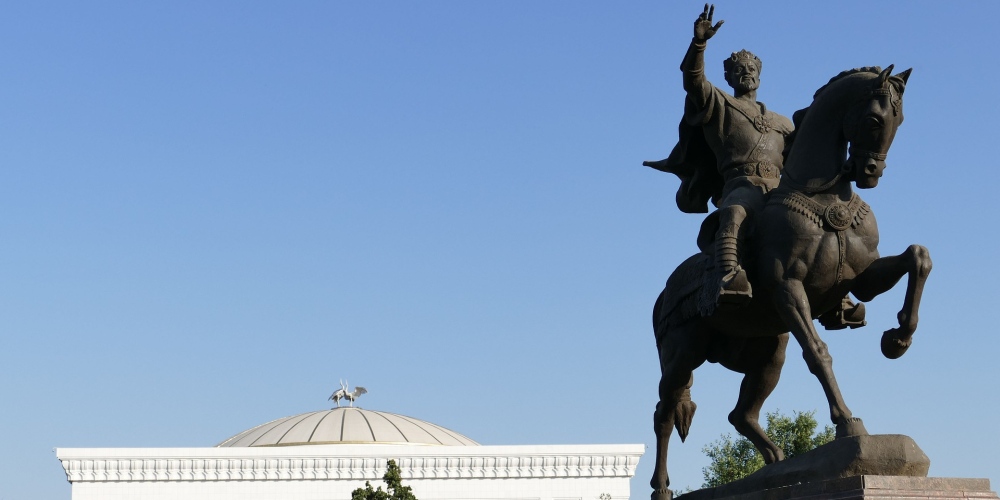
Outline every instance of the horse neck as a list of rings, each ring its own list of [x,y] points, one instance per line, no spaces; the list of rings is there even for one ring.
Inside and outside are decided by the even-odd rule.
[[[792,148],[785,163],[781,183],[782,187],[812,194],[826,194],[849,195],[851,191],[850,180],[840,175],[847,158],[848,144],[843,132],[843,121],[849,103],[847,99],[826,99],[813,102],[797,131]]]

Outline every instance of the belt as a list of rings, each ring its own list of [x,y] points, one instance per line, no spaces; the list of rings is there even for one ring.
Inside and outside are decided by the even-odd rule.
[[[758,177],[766,179],[778,179],[780,174],[780,168],[768,162],[752,162],[750,163],[738,164],[727,169],[723,174],[724,177],[727,182],[737,177]]]

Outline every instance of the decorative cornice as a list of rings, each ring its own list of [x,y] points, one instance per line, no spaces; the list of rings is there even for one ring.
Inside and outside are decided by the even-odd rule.
[[[436,448],[397,446],[320,446],[227,449],[209,448],[177,449],[60,449],[57,454],[70,482],[188,481],[374,480],[383,477],[389,459],[396,459],[404,479],[558,478],[565,477],[632,477],[644,449],[642,445],[546,446],[481,446]]]

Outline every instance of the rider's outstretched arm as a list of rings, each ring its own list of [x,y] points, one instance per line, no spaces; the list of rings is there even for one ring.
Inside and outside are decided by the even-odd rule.
[[[725,21],[720,21],[713,26],[714,5],[710,7],[707,3],[703,12],[694,23],[694,36],[680,68],[683,73],[683,84],[689,98],[699,108],[705,105],[712,92],[712,86],[707,80],[704,73],[704,53],[707,40],[712,38]]]
[[[705,105],[711,93],[711,85],[705,76],[704,69],[704,53],[706,46],[706,40],[700,40],[693,39],[683,60],[680,68],[683,73],[683,86],[688,95],[688,98],[699,108]]]

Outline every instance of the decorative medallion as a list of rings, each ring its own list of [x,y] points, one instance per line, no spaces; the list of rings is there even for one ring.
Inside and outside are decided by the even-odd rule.
[[[850,227],[853,221],[853,215],[852,211],[847,204],[841,203],[836,203],[827,207],[824,214],[825,221],[833,230],[842,231]]]
[[[769,119],[765,115],[761,115],[754,118],[753,123],[755,128],[760,132],[765,134],[769,132],[771,128],[771,124]]]
[[[778,168],[771,164],[765,163],[760,165],[759,170],[759,175],[764,178],[770,179],[779,177]]]

